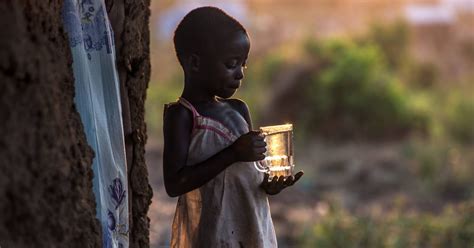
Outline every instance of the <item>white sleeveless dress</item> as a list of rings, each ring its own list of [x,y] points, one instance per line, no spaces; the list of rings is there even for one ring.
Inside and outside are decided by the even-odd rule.
[[[263,174],[255,169],[252,163],[246,162],[238,162],[230,166],[204,185],[179,197],[172,227],[171,247],[214,248],[234,247],[257,248],[277,247],[277,243],[266,192],[259,187],[263,179]],[[192,105],[182,97],[178,102],[190,110],[193,114],[194,121],[187,161],[188,166],[194,165],[207,159],[230,145],[239,137],[249,131],[245,119],[240,115],[227,115],[231,119],[229,123],[236,123],[237,125],[226,125],[216,120],[200,115]],[[232,131],[226,126],[233,126]]]

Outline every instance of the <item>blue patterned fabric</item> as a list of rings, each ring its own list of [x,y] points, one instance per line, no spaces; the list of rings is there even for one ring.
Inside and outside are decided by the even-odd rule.
[[[128,215],[127,173],[120,100],[119,82],[115,64],[115,51],[111,26],[108,19],[103,0],[64,0],[63,13],[64,26],[68,35],[73,59],[73,69],[75,80],[75,102],[85,129],[87,141],[94,151],[93,170],[94,174],[93,187],[97,205],[97,217],[101,222],[103,233],[103,247],[123,248],[128,247],[129,228]]]

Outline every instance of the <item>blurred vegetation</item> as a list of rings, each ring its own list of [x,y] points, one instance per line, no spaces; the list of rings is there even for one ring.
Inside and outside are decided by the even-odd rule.
[[[300,239],[301,242],[299,247],[341,248],[350,247],[359,247],[363,248],[378,247],[398,247],[402,248],[411,247],[423,247],[442,248],[446,247],[459,248],[470,247],[474,246],[474,202],[470,201],[454,206],[448,206],[438,215],[404,211],[402,205],[392,210],[382,216],[355,216],[347,212],[343,209],[334,205],[331,206],[326,214],[320,217],[316,224],[305,233]]]
[[[445,109],[446,116],[444,116],[445,120],[444,120],[447,130],[452,137],[458,141],[467,144],[474,144],[474,98],[464,93],[460,93],[451,95],[455,95],[450,97]]]
[[[147,98],[145,104],[145,110],[147,125],[147,131],[151,136],[158,137],[162,137],[163,110],[165,104],[176,101],[180,95],[183,87],[184,87],[184,78],[182,73],[174,73],[172,77],[169,80],[161,82],[151,82],[147,91]]]
[[[349,40],[331,40],[322,42],[311,41],[306,44],[307,50],[319,66],[317,71],[313,72],[305,95],[309,100],[309,109],[301,119],[316,128],[314,130],[332,138],[340,138],[344,139],[356,137],[374,138],[381,139],[401,136],[412,130],[425,131],[428,127],[430,118],[423,109],[417,109],[411,100],[416,96],[402,85],[394,74],[387,69],[386,62],[378,46],[371,44],[359,45]]]
[[[396,71],[403,67],[404,63],[409,59],[409,47],[410,33],[407,25],[402,19],[388,25],[383,25],[378,23],[374,23],[369,30],[368,33],[360,37],[356,38],[356,41],[361,44],[372,44],[379,48],[379,49],[387,63],[388,67],[392,70]]]
[[[285,51],[279,48],[259,58],[255,58],[249,62],[244,84],[236,96],[244,99],[250,107],[254,122],[259,123],[263,115],[275,109],[285,112],[293,112],[285,121],[292,121],[307,137],[321,136],[330,139],[342,140],[353,139],[384,140],[422,134],[428,137],[442,133],[459,142],[471,145],[474,141],[474,86],[459,90],[438,88],[438,71],[435,65],[425,62],[418,62],[408,56],[408,47],[409,33],[405,24],[399,21],[387,26],[373,25],[367,34],[351,38],[327,39],[312,38],[300,44],[301,56],[297,59],[285,57]],[[147,108],[147,122],[151,133],[161,137],[162,107],[164,103],[175,101],[181,92],[183,78],[180,68],[176,69],[167,80],[151,83],[148,91]],[[262,109],[265,98],[274,93],[272,89],[279,76],[297,66],[298,61],[312,64],[311,69],[300,73],[299,77],[289,78],[287,83],[301,86],[288,89],[294,92],[290,105],[284,97],[276,101],[287,102],[281,106],[270,105]],[[296,106],[301,111],[293,111]]]
[[[421,188],[425,193],[435,198],[442,199],[449,202],[452,201],[456,202],[470,199],[474,199],[474,168],[472,165],[474,161],[473,146],[467,146],[447,140],[437,140],[432,138],[431,140],[426,140],[412,139],[402,148],[402,153],[408,160],[409,167],[421,184]]]

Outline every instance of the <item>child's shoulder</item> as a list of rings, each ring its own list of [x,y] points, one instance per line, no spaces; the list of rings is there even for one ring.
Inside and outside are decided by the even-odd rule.
[[[243,100],[236,98],[227,99],[223,99],[223,101],[229,104],[229,106],[243,115],[244,115],[248,114],[249,110],[247,105]]]
[[[224,99],[224,102],[228,103],[229,106],[240,114],[246,121],[250,128],[251,128],[251,120],[249,110],[247,105],[243,100],[234,98],[232,99]]]
[[[167,103],[164,104],[164,110],[167,111],[170,109],[178,109],[181,107],[179,106],[183,106],[177,101],[173,102]]]
[[[164,111],[163,113],[164,121],[192,121],[193,116],[191,112],[184,106],[178,102],[171,102],[173,103],[168,103],[164,105]]]

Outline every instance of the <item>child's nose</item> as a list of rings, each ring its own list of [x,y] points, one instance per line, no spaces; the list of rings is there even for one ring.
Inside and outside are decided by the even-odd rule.
[[[236,80],[239,80],[243,79],[244,76],[243,67],[241,67],[237,70],[236,71],[235,76],[234,76]]]

